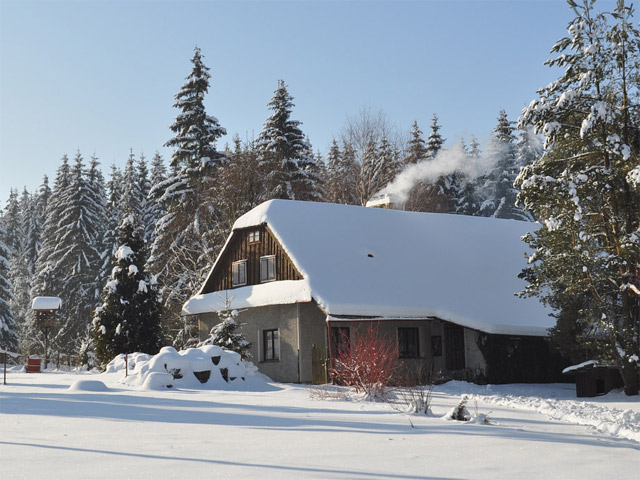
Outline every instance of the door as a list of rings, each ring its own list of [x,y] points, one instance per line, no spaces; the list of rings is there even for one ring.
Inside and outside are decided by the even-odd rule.
[[[328,349],[324,347],[317,347],[313,344],[312,349],[312,384],[319,385],[328,383],[327,367]]]
[[[465,367],[465,357],[464,334],[464,330],[461,326],[453,324],[445,324],[445,340],[446,362],[446,370],[463,370]]]

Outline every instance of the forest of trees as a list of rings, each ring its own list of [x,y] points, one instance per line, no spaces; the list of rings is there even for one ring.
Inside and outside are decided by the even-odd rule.
[[[36,192],[12,190],[0,217],[0,346],[25,353],[44,348],[30,310],[31,297],[46,295],[64,299],[59,325],[50,342],[52,352],[70,359],[96,348],[103,363],[119,350],[156,349],[163,343],[186,344],[180,307],[200,286],[237,217],[266,200],[276,198],[364,205],[414,166],[439,165],[438,175],[415,176],[400,207],[409,210],[540,221],[544,228],[525,240],[535,251],[523,276],[530,282],[527,294],[540,296],[555,310],[559,325],[553,333],[566,352],[578,359],[587,354],[617,362],[632,390],[637,389],[639,342],[640,255],[639,78],[638,32],[631,23],[632,11],[621,1],[614,13],[592,16],[593,0],[580,6],[568,0],[577,17],[569,26],[569,35],[553,48],[562,55],[548,63],[562,67],[566,74],[541,91],[515,125],[503,110],[497,113],[497,121],[484,152],[475,137],[448,146],[435,113],[425,135],[416,121],[403,133],[396,130],[384,113],[363,110],[350,117],[325,154],[315,151],[294,114],[294,99],[281,79],[267,107],[270,112],[258,137],[244,142],[236,135],[230,143],[220,144],[227,132],[203,105],[212,80],[199,48],[195,47],[191,71],[175,99],[176,117],[166,146],[174,149],[168,166],[158,152],[150,160],[132,151],[123,170],[113,165],[105,178],[97,158],[63,156],[51,186],[46,176]],[[136,329],[126,312],[141,311],[156,320],[146,324],[153,338],[115,337]],[[117,302],[127,294],[127,302],[144,302],[146,310],[122,309]]]
[[[314,153],[300,121],[293,119],[294,99],[281,79],[267,108],[271,111],[258,138],[243,143],[237,135],[220,149],[220,141],[227,131],[206,110],[203,102],[210,87],[210,74],[197,47],[191,60],[194,68],[175,97],[176,119],[169,127],[174,135],[165,144],[175,150],[168,164],[157,152],[150,160],[131,151],[123,170],[112,164],[106,178],[95,156],[87,160],[78,151],[72,159],[63,155],[52,186],[46,176],[37,192],[12,190],[1,215],[0,248],[0,315],[3,347],[27,353],[41,351],[45,346],[29,306],[34,296],[55,296],[64,299],[58,327],[49,340],[53,355],[69,359],[95,349],[102,363],[121,350],[158,348],[163,342],[182,346],[188,341],[180,314],[181,305],[199,288],[225,240],[236,218],[262,202],[274,198],[364,205],[407,165],[431,161],[445,146],[436,114],[426,140],[415,121],[407,143],[395,132],[384,114],[364,110],[348,119],[339,139],[333,141],[324,163],[321,152]],[[502,110],[490,143],[496,162],[478,178],[467,179],[455,172],[432,183],[419,183],[405,209],[528,219],[514,204],[516,192],[511,185],[522,164],[541,154],[524,130],[518,143],[513,124]],[[144,317],[135,321],[146,324],[152,338],[144,342],[128,317],[143,310],[157,318],[158,330]],[[122,257],[122,247],[134,248],[136,276],[128,275],[128,257]],[[136,306],[131,303],[142,302],[136,284],[145,281],[144,301],[148,304],[158,296],[158,306]],[[465,150],[469,163],[481,154],[476,140]],[[123,220],[136,219],[125,241],[123,237]],[[153,276],[154,283],[140,276],[143,271]]]

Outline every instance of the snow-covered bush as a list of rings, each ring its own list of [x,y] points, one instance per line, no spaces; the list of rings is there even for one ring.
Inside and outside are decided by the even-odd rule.
[[[456,407],[452,408],[450,412],[447,414],[447,418],[454,420],[461,421],[467,421],[471,420],[471,415],[468,410],[466,406],[469,399],[468,395],[463,395],[459,403]]]
[[[212,345],[208,345],[197,348],[191,348],[179,351],[172,347],[165,347],[155,356],[138,353],[128,355],[128,367],[129,375],[125,381],[137,385],[145,389],[172,388],[224,388],[228,386],[236,386],[260,383],[264,384],[269,379],[258,373],[257,367],[250,362],[243,361],[239,353]],[[125,373],[125,355],[119,355],[106,366],[106,373]]]

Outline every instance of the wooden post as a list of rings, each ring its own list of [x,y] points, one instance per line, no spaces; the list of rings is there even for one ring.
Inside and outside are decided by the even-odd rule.
[[[125,353],[125,377],[128,377],[128,353]]]
[[[5,350],[4,355],[4,380],[3,384],[6,385],[6,379],[7,361],[7,353]]]
[[[332,336],[331,325],[327,316],[326,325],[327,323],[328,341],[328,351],[330,374],[332,384],[335,384],[334,367],[333,344],[333,340]]]

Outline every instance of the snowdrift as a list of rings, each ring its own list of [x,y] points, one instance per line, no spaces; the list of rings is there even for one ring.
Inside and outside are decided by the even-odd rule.
[[[172,347],[163,347],[158,354],[153,356],[141,353],[128,354],[128,366],[129,374],[124,383],[135,385],[144,390],[154,390],[172,388],[205,389],[263,389],[271,379],[259,373],[257,368],[253,363],[242,360],[240,354],[218,346],[209,345],[201,347],[178,351]],[[107,365],[106,373],[126,373],[125,354],[120,354]]]

